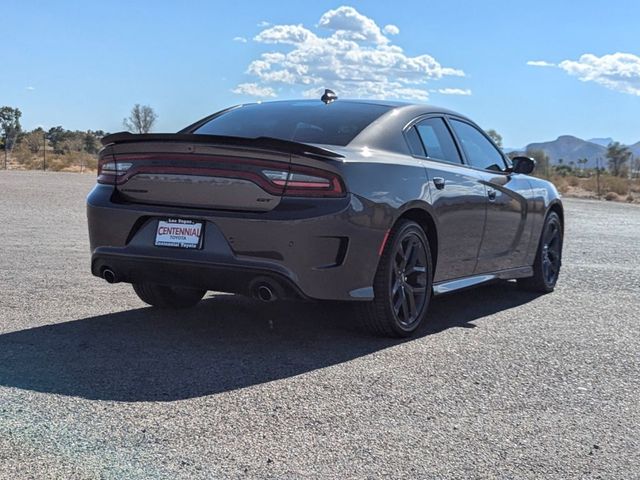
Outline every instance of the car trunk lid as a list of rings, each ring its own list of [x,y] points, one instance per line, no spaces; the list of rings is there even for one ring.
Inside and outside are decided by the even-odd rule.
[[[323,148],[284,140],[265,138],[250,139],[189,134],[145,134],[139,135],[120,133],[103,138],[104,149],[101,154],[98,182],[113,183],[123,200],[138,203],[243,211],[268,211],[277,207],[283,195],[301,193],[334,195],[337,183],[341,194],[345,192],[340,179],[328,164],[342,155]],[[292,158],[297,162],[292,173]]]

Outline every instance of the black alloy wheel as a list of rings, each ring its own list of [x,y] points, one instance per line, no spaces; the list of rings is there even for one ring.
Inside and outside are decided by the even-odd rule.
[[[394,314],[398,322],[405,327],[410,328],[419,318],[427,298],[427,263],[426,246],[416,232],[410,231],[405,234],[395,246],[393,258],[393,267],[389,291],[389,299],[392,305]]]
[[[422,227],[415,222],[408,220],[400,220],[390,232],[382,254],[374,281],[374,300],[358,305],[364,325],[375,334],[392,337],[406,337],[412,334],[424,321],[432,293],[432,280],[433,274],[431,254],[428,239]]]
[[[545,282],[548,285],[555,285],[559,274],[561,261],[561,239],[562,241],[560,226],[558,222],[548,222],[545,226],[545,230],[543,235],[542,256],[542,269]]]
[[[534,271],[534,275],[530,278],[518,279],[518,285],[527,290],[544,293],[549,293],[554,290],[559,277],[562,262],[563,230],[561,221],[558,215],[554,212],[550,212],[545,220],[540,240],[533,267]]]

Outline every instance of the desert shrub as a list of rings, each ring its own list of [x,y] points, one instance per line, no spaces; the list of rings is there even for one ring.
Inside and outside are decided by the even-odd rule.
[[[596,192],[597,190],[597,183],[596,176],[594,176],[584,180],[582,186],[587,190]]]
[[[561,165],[554,167],[555,172],[561,176],[565,177],[568,176],[572,175],[573,171],[572,167],[568,165]]]
[[[43,167],[43,158],[40,156],[34,156],[32,155],[22,163],[24,167],[25,168],[31,170],[41,170]],[[47,161],[48,163],[48,159],[47,157]]]
[[[68,158],[67,160],[64,155],[57,155],[47,160],[47,170],[52,171],[61,171],[69,166]]]
[[[611,176],[607,177],[607,181],[606,186],[607,186],[607,190],[612,191],[620,195],[627,195],[629,187],[628,180],[624,178]]]
[[[86,170],[97,170],[97,158],[93,155],[89,154],[85,152],[81,152],[76,160],[76,166],[80,166]]]
[[[15,145],[11,153],[11,157],[15,160],[20,164],[24,164],[32,155],[27,146],[22,143],[18,143],[20,144]]]
[[[89,170],[95,170],[97,167],[97,160],[93,155],[80,151],[73,151],[56,156],[56,162],[52,162],[52,170],[61,171],[81,171],[82,169]]]
[[[97,168],[97,157],[83,152],[74,152],[66,154],[55,154],[51,152],[47,152],[46,161],[46,167],[47,171],[80,171],[83,166],[85,170],[90,170],[95,171]],[[43,160],[42,155],[28,155],[23,153],[14,156],[23,168],[31,170],[42,170],[43,166]]]
[[[567,180],[563,176],[559,175],[553,175],[550,179],[550,180],[555,186],[560,193],[565,193],[568,191],[569,187]]]
[[[619,195],[627,195],[629,188],[629,184],[627,179],[619,177],[615,177],[610,175],[601,175],[600,180],[600,188],[602,192],[614,192]],[[597,180],[595,176],[585,180],[583,186],[588,190],[593,191],[597,191]]]
[[[89,170],[97,170],[97,166],[98,162],[96,157],[92,155],[87,155],[87,157],[85,161],[85,168]]]
[[[580,182],[580,180],[578,177],[574,176],[570,176],[566,178],[568,183],[571,187],[575,187],[579,186]]]
[[[610,201],[615,201],[619,200],[619,195],[616,193],[612,191],[609,191],[605,196],[605,200]]]

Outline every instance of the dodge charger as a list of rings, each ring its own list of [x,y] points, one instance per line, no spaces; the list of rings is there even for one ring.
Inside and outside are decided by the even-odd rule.
[[[553,291],[560,271],[564,220],[562,202],[552,183],[530,176],[536,164],[527,157],[508,158],[477,124],[460,114],[433,106],[374,100],[343,100],[327,90],[321,99],[246,104],[219,111],[173,134],[142,134],[118,133],[104,137],[99,159],[97,183],[87,198],[92,273],[111,283],[129,282],[140,299],[157,308],[186,308],[196,305],[209,290],[250,295],[265,302],[287,299],[345,301],[345,307],[355,308],[367,326],[379,335],[408,337],[425,321],[431,297],[498,280],[515,280],[523,288],[544,293]]]

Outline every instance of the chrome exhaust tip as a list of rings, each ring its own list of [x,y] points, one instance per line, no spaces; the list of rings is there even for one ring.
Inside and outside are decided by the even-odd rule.
[[[108,268],[105,268],[102,272],[102,278],[110,284],[118,283],[119,281],[118,277],[114,271]]]
[[[264,302],[271,302],[276,300],[277,298],[270,286],[264,284],[257,287],[256,293],[256,297],[260,300]]]
[[[280,284],[273,279],[266,276],[260,276],[253,279],[248,286],[248,293],[254,298],[264,303],[273,302],[285,298],[286,293]]]

